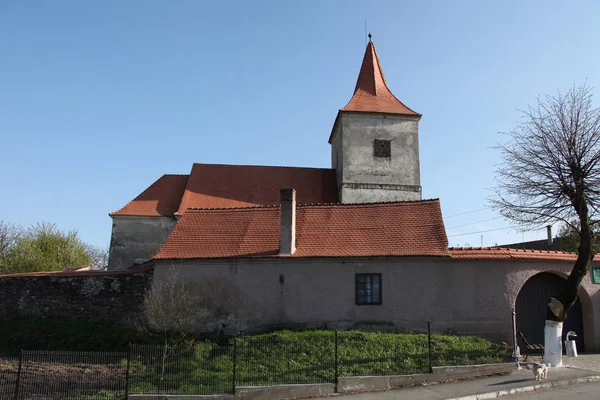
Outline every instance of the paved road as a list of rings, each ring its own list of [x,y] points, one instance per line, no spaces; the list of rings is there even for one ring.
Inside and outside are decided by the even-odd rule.
[[[513,396],[502,397],[499,399],[530,400],[565,400],[569,399],[586,400],[596,400],[600,398],[600,383],[594,384],[584,384],[546,391],[536,392],[517,395]]]
[[[534,377],[532,370],[518,370],[508,375],[461,381],[450,383],[429,385],[379,392],[372,392],[340,395],[333,398],[339,400],[441,400],[491,392],[535,385],[539,383]],[[561,368],[551,370],[548,378],[544,383],[580,378],[599,374],[591,371],[580,370],[575,368]],[[594,399],[600,399],[600,391],[597,384],[585,384],[570,386],[569,389],[576,390],[581,386],[594,385],[597,389]],[[502,397],[499,399],[520,399],[519,395]],[[562,400],[574,398],[570,396],[564,397],[557,397]],[[543,394],[542,391],[536,394]],[[556,388],[553,392],[557,392]],[[565,393],[573,393],[568,391]]]

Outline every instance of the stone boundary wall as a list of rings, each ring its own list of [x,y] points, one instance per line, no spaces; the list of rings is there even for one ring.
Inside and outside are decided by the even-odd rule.
[[[137,312],[143,300],[144,295],[152,283],[153,266],[121,271],[46,272],[4,275],[0,275],[0,318],[23,316],[70,318],[93,323],[102,323],[126,325]]]

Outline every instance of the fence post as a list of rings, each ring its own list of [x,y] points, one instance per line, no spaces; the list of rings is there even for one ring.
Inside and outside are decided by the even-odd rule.
[[[19,358],[19,362],[15,387],[15,391],[14,400],[18,400],[19,397],[20,381],[22,370],[22,369],[23,349],[21,349]]]
[[[513,351],[514,361],[517,362],[519,361],[518,356],[517,338],[516,325],[516,314],[515,309],[512,309],[512,331],[513,347]]]
[[[237,352],[237,338],[238,337],[234,336],[233,341],[233,363],[232,384],[232,394],[235,395],[236,389],[236,372]]]
[[[397,332],[395,332],[394,339],[394,349],[392,355],[392,361],[394,364],[394,370],[397,371],[398,369],[399,362],[398,349],[398,336]]]
[[[125,400],[128,400],[129,396],[129,381],[130,369],[131,349],[131,344],[130,342],[128,346],[127,357],[126,373],[125,380]]]
[[[335,384],[334,389],[334,393],[338,393],[338,381],[339,377],[338,368],[338,334],[337,330],[334,330],[334,378]]]
[[[428,326],[428,354],[429,372],[431,373],[433,372],[432,365],[432,355],[431,336],[431,325],[429,320],[427,324]]]

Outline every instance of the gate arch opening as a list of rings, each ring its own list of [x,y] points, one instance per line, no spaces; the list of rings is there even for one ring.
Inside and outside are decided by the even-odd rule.
[[[544,330],[547,305],[549,298],[557,295],[563,288],[565,279],[557,274],[549,272],[543,272],[532,276],[525,283],[517,295],[515,307],[516,317],[516,326],[517,332],[522,332],[530,343],[544,343]],[[584,316],[581,299],[582,289],[575,304],[569,311],[566,319],[563,325],[563,332],[562,339],[564,342],[566,334],[570,331],[575,331],[577,334],[576,342],[578,350],[582,352],[585,351],[585,337]]]

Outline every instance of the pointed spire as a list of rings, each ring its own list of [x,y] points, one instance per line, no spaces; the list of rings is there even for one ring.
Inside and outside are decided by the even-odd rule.
[[[372,41],[372,36],[369,32],[369,39],[353,96],[349,102],[342,110],[345,111],[361,111],[380,112],[413,115],[420,115],[406,106],[394,96],[388,87],[385,78],[375,47]]]

